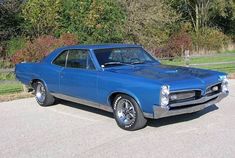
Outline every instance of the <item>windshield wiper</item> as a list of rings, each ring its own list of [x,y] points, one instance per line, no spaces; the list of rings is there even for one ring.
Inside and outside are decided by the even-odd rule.
[[[103,67],[111,65],[125,65],[125,63],[119,62],[108,62],[106,63],[105,63],[101,66]]]
[[[135,62],[130,63],[132,64],[144,64],[146,62],[144,61],[137,61]]]
[[[109,62],[105,63],[102,65],[101,66],[101,67],[105,67],[111,65],[132,65],[139,64],[143,64],[146,62],[144,61],[137,61],[135,62],[128,63],[118,62]]]

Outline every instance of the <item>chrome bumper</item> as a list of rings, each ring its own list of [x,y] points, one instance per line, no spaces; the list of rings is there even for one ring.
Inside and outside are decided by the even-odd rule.
[[[157,119],[160,118],[171,116],[183,114],[196,112],[201,110],[214,104],[217,103],[227,96],[228,96],[228,93],[224,93],[220,92],[222,93],[208,97],[203,97],[200,99],[193,101],[183,103],[175,104],[170,105],[171,108],[168,109],[162,108],[159,106],[153,106],[154,115],[144,113],[145,117]],[[190,106],[185,106],[188,105]]]

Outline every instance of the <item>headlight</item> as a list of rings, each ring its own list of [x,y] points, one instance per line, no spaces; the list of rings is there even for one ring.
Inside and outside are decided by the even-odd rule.
[[[220,80],[222,81],[221,87],[222,91],[223,92],[227,93],[228,91],[228,81],[227,76],[220,76]]]
[[[169,92],[170,94],[169,86],[165,85],[161,87],[161,91],[160,96],[161,97],[160,100],[161,102],[160,103],[162,108],[168,108],[168,106],[167,106],[169,103]]]

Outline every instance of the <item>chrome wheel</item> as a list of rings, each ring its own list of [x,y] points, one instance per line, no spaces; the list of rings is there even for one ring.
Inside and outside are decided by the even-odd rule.
[[[38,102],[43,103],[45,101],[46,95],[46,91],[44,86],[40,81],[37,85],[36,90],[36,98]]]
[[[136,118],[136,112],[134,106],[129,100],[123,98],[119,100],[116,107],[117,113],[117,118],[121,124],[125,125],[126,126],[132,125],[135,122]]]

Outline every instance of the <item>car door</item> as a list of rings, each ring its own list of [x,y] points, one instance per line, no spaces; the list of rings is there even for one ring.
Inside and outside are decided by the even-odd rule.
[[[65,68],[61,71],[60,76],[60,92],[65,95],[82,99],[90,101],[95,101],[97,96],[97,72],[91,58],[89,50],[74,49],[72,50],[68,50],[68,54]]]
[[[61,72],[65,67],[68,51],[66,50],[62,52],[53,60],[51,65],[46,67],[48,68],[46,70],[44,73],[44,78],[46,81],[48,88],[49,89],[51,93],[58,93],[60,90],[60,76]]]

